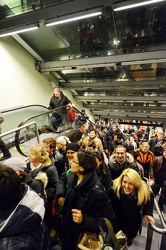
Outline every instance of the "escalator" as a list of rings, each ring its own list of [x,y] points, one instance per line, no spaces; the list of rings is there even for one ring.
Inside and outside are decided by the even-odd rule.
[[[28,105],[3,112],[6,120],[10,121],[10,130],[5,132],[1,136],[6,143],[10,150],[12,156],[17,156],[27,160],[29,155],[29,150],[31,146],[37,143],[41,143],[43,139],[50,137],[56,138],[61,135],[68,136],[72,142],[77,142],[82,137],[82,132],[78,130],[68,129],[60,133],[55,133],[48,129],[51,125],[51,121],[49,116],[50,110],[43,106],[37,105]],[[154,215],[156,222],[155,226],[150,223],[147,226],[146,222],[143,222],[141,231],[133,241],[133,245],[129,247],[129,250],[166,250],[166,225],[164,215],[160,210],[158,205],[157,198],[155,198]],[[47,129],[44,131],[42,130],[45,126]],[[58,245],[55,249],[61,249]]]
[[[40,105],[29,105],[15,108],[8,110],[2,112],[5,119],[5,123],[9,126],[5,126],[9,129],[7,132],[1,134],[1,137],[4,141],[7,146],[10,150],[12,156],[28,157],[29,153],[29,150],[31,146],[42,142],[42,140],[48,137],[52,137],[56,138],[60,135],[64,135],[69,137],[70,141],[77,142],[82,137],[82,132],[79,130],[68,129],[63,131],[61,128],[61,133],[55,133],[52,127],[50,116],[49,117],[50,111],[47,107]],[[55,108],[57,109],[50,110],[58,112],[59,108]],[[66,129],[68,125],[68,121],[66,127]]]

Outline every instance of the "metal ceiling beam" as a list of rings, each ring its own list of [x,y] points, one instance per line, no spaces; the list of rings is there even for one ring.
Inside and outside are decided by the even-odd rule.
[[[161,118],[155,117],[157,118],[153,117],[146,117],[146,120],[143,116],[143,118],[140,117],[140,119],[138,119],[137,115],[133,116],[129,117],[131,116],[126,116],[124,113],[124,116],[120,117],[120,115],[119,117],[117,112],[117,115],[101,115],[99,116],[104,119],[104,118],[111,119],[117,119],[130,120],[141,120],[155,122],[165,122],[166,119],[165,118]]]
[[[16,34],[12,36],[15,40],[25,48],[35,59],[36,57],[36,60],[41,61],[43,61],[43,59],[40,55],[36,53],[37,52],[33,50],[32,47],[31,47],[18,35]]]
[[[143,102],[148,103],[146,102],[162,101],[160,102],[166,103],[166,96],[107,96],[98,96],[100,95],[92,96],[81,96],[77,95],[79,96],[73,96],[74,98],[75,99],[79,101],[91,101],[89,102],[96,101],[100,101],[109,102],[116,101],[114,102],[122,101],[120,102],[126,101],[139,102]]]
[[[116,110],[133,111],[138,112],[138,110],[141,111],[158,111],[156,112],[166,111],[166,107],[162,106],[139,106],[141,105],[135,106],[130,106],[125,104],[127,103],[122,104],[124,105],[98,105],[96,104],[86,105],[86,108],[93,109],[91,110],[98,112],[96,111],[105,110]]]
[[[92,68],[114,66],[116,66],[118,62],[119,65],[125,65],[142,64],[155,63],[166,62],[166,50],[160,50],[162,51],[157,51],[138,53],[125,54],[108,56],[95,57],[91,58],[74,59],[58,61],[42,62],[44,63],[37,62],[36,65],[38,69],[39,67],[40,72],[58,71],[60,70],[69,69],[73,69],[74,73],[74,69],[81,68],[91,67]]]
[[[126,115],[125,116],[133,117],[131,116],[137,116],[137,118],[145,118],[149,117],[153,118],[151,117],[157,118],[155,117],[164,118],[166,119],[166,112],[165,114],[161,114],[155,113],[157,114],[152,113],[148,112],[150,113],[139,112],[135,113],[136,112],[118,112],[120,111],[111,112],[102,110],[100,111],[94,111],[92,112],[94,116],[95,115],[115,115],[119,117],[122,116]]]
[[[37,22],[40,20],[49,20],[49,19],[67,15],[69,14],[76,13],[78,14],[80,12],[99,7],[109,6],[113,3],[118,1],[108,0],[90,0],[92,1],[87,0],[81,1],[83,0],[77,0],[73,1],[69,1],[61,3],[56,5],[43,8],[32,11],[4,19],[0,21],[0,30],[11,29],[9,28],[17,27],[31,23]]]
[[[105,90],[112,89],[117,89],[120,87],[127,87],[127,88],[131,87],[135,89],[158,89],[164,87],[166,87],[166,81],[164,80],[158,80],[150,81],[146,80],[148,81],[138,81],[140,82],[134,81],[123,81],[119,82],[115,81],[99,82],[90,82],[82,83],[78,82],[76,83],[72,83],[66,82],[62,83],[62,88],[65,89],[69,89],[82,90],[92,88],[93,90],[102,89],[102,90],[107,89]]]

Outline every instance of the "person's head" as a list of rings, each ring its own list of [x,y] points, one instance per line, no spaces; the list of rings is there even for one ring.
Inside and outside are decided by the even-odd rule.
[[[116,179],[113,182],[113,187],[118,197],[120,198],[120,191],[122,188],[122,193],[129,195],[133,193],[135,191],[138,196],[138,200],[137,205],[141,205],[143,203],[147,203],[147,202],[150,198],[150,190],[145,182],[146,181],[143,181],[138,173],[138,172],[131,168],[126,168],[128,169],[123,170],[122,174]]]
[[[4,164],[0,164],[0,204],[0,211],[2,211],[6,210],[10,208],[18,202],[19,200],[21,189],[21,180],[17,174],[14,170],[3,163]]]
[[[164,146],[162,150],[163,154],[163,157],[166,158],[166,146]]]
[[[30,159],[29,159],[31,163],[32,163],[36,166],[40,164],[41,163],[42,165],[46,165],[50,164],[50,160],[51,161],[49,157],[49,153],[47,152],[47,148],[42,144],[36,144],[38,145],[31,146],[30,151]]]
[[[119,145],[115,148],[114,152],[117,159],[119,163],[123,163],[126,159],[126,148],[124,146],[120,145]]]
[[[93,140],[96,136],[96,130],[93,129],[89,131],[89,138]]]
[[[56,140],[53,138],[47,138],[42,141],[44,146],[46,147],[47,151],[48,152],[50,157],[51,157],[55,154],[56,146]]]
[[[144,142],[141,143],[140,146],[142,153],[147,153],[150,147],[149,143],[144,141]]]
[[[92,153],[95,157],[97,166],[96,164],[96,170],[100,170],[98,169],[102,168],[104,173],[105,173],[106,169],[106,164],[104,160],[104,155],[102,151],[95,151],[97,152],[92,152]]]
[[[123,136],[119,133],[115,132],[114,137],[113,135],[113,139],[116,143],[117,142],[121,141],[122,137]]]
[[[60,99],[61,93],[60,95],[60,90],[58,88],[54,88],[54,95],[56,99]]]
[[[81,111],[81,113],[85,114],[85,110],[86,112],[85,108],[82,108]]]
[[[114,123],[111,125],[111,128],[114,133],[115,132],[116,132],[118,128],[118,124]]]
[[[23,178],[25,177],[26,173],[25,174],[25,170],[27,167],[26,162],[22,159],[19,157],[12,157],[10,158],[3,162],[5,163],[2,164],[6,165],[14,170],[17,174],[18,175]]]
[[[91,152],[91,151],[85,149],[81,149],[77,152],[75,153],[73,158],[71,162],[71,167],[70,171],[77,174],[78,175],[85,175],[91,172],[95,171],[96,167],[96,161],[94,156]]]
[[[89,141],[87,145],[86,149],[92,151],[92,152],[97,150],[96,143],[93,141]]]
[[[129,136],[125,136],[124,138],[124,142],[128,145],[130,144],[130,137]]]
[[[164,137],[164,133],[162,132],[157,132],[157,136],[159,141],[162,141]]]
[[[140,126],[139,130],[143,133],[145,132],[146,128],[146,126],[142,126],[144,125]]]
[[[66,147],[66,155],[69,161],[71,161],[73,159],[74,155],[74,153],[78,151],[80,148],[80,146],[76,143],[70,142],[72,143],[68,143]]]
[[[56,144],[58,149],[63,149],[61,150],[66,151],[66,147],[69,142],[70,144],[70,139],[68,137],[64,136],[59,136],[56,140]]]

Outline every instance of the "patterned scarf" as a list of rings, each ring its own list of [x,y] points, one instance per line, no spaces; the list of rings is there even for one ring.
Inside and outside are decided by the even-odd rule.
[[[134,200],[138,199],[137,189],[135,189],[132,193],[128,194],[125,194],[122,187],[121,186],[120,192],[122,196],[126,196],[130,199],[136,199]]]

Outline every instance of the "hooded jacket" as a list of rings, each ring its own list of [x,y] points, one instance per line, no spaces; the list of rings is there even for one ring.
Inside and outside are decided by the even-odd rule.
[[[45,212],[43,199],[42,199],[33,191],[26,185],[23,185],[23,189],[21,193],[20,201],[8,210],[2,211],[0,213],[0,249],[4,250],[8,249],[9,250],[45,250],[49,249],[49,237],[47,233],[47,230],[42,221],[43,221],[44,214]]]
[[[123,171],[123,170],[127,168],[131,168],[138,172],[141,176],[142,175],[141,170],[142,170],[140,164],[138,165],[135,161],[134,163],[134,159],[133,156],[129,153],[127,151],[126,156],[126,158],[124,162],[122,164],[118,162],[117,157],[116,159],[116,154],[112,154],[109,159],[110,160],[110,164],[109,164],[112,180],[113,180],[119,177]]]

